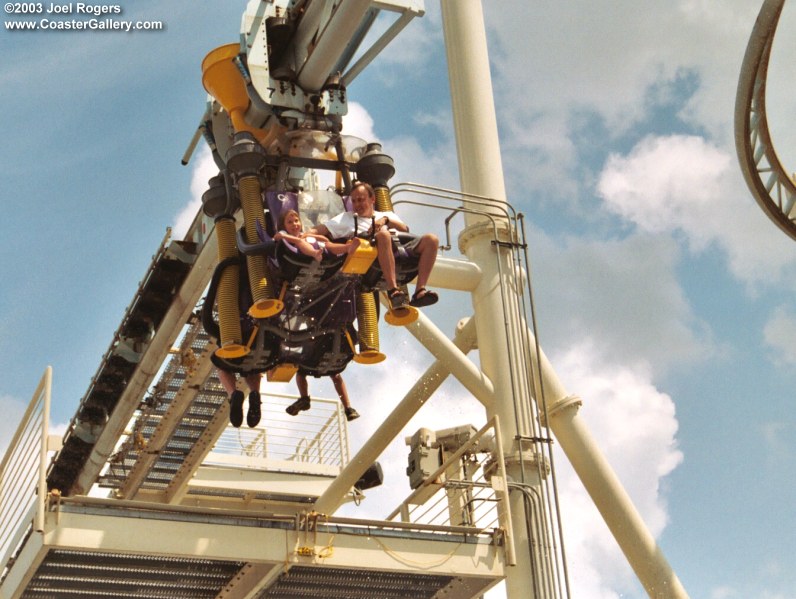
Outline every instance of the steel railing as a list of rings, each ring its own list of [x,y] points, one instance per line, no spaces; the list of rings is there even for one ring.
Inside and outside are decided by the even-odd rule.
[[[400,521],[441,527],[454,526],[466,526],[482,531],[491,530],[503,537],[506,554],[506,563],[513,566],[516,562],[512,533],[511,513],[509,507],[509,490],[497,416],[494,416],[469,440],[447,457],[437,470],[427,476],[417,489],[404,500],[385,520],[391,521],[400,517]],[[479,460],[477,455],[484,453],[484,445],[491,431],[494,440],[485,460]]]
[[[49,365],[45,370],[26,411],[0,465],[0,581],[5,577],[8,565],[23,539],[31,531],[42,532],[44,523],[45,501],[47,496],[46,473],[47,468],[48,434],[52,372]]]

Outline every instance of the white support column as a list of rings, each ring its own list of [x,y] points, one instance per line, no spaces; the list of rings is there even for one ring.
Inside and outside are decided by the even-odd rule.
[[[688,595],[642,519],[615,473],[594,441],[585,424],[578,414],[581,401],[576,397],[564,397],[552,405],[548,412],[549,424],[556,438],[612,533],[638,578],[650,597],[665,597],[671,599],[688,599]]]
[[[531,359],[534,364],[538,364],[547,405],[546,415],[542,414],[542,425],[548,426],[586,489],[641,583],[651,597],[666,597],[672,599],[689,599],[687,594],[603,453],[591,435],[590,431],[578,413],[582,402],[580,398],[569,394],[543,351],[537,355],[533,332],[528,330],[528,338],[531,344]]]
[[[507,458],[507,470],[510,480],[537,487],[540,482],[536,469],[523,472],[516,439],[518,435],[529,436],[527,416],[515,410],[515,405],[530,405],[529,392],[521,386],[517,374],[525,369],[521,363],[522,349],[508,332],[519,329],[516,292],[512,291],[514,269],[510,251],[494,243],[512,240],[510,224],[503,219],[497,221],[497,240],[495,229],[487,218],[467,213],[465,230],[459,240],[460,247],[469,259],[481,268],[482,276],[478,286],[472,293],[482,370],[495,386],[495,401],[487,411],[489,416],[498,415],[503,433],[503,450]],[[463,193],[506,200],[481,0],[441,0],[461,187]],[[538,569],[532,573],[525,511],[521,495],[516,492],[510,501],[518,566],[509,569],[506,584],[508,597],[512,599],[539,599],[532,580],[542,577]],[[484,209],[480,206],[467,206],[469,208]]]
[[[510,461],[509,476],[519,482],[523,476],[525,486],[537,486],[540,482],[535,472],[522,472],[516,460],[518,452],[515,436],[529,434],[523,407],[529,401],[528,390],[518,379],[531,365],[521,363],[523,354],[518,337],[507,332],[526,328],[515,309],[519,299],[514,289],[508,252],[496,245],[491,225],[477,216],[468,215],[467,226],[460,239],[462,250],[482,271],[481,284],[472,292],[482,369],[495,386],[495,403],[487,412],[499,415],[504,435],[503,448]],[[505,195],[482,11],[481,0],[441,0],[462,191],[491,197],[505,201]],[[687,595],[583,423],[577,416],[579,401],[569,396],[543,353],[539,358],[541,380],[549,406],[549,425],[581,478],[649,595],[685,599]],[[518,501],[512,501],[512,513],[517,551],[517,567],[507,571],[507,594],[512,599],[539,598],[533,578],[545,576],[546,563],[531,569],[525,525],[526,515]],[[509,226],[506,222],[499,241],[511,241]],[[525,337],[533,346],[533,334]],[[529,354],[536,354],[531,346]]]

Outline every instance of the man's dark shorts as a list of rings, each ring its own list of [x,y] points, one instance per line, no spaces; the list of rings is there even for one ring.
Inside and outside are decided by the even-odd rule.
[[[401,239],[399,242],[402,247],[411,255],[418,255],[417,247],[421,240],[421,236],[417,236],[413,235],[410,239]]]

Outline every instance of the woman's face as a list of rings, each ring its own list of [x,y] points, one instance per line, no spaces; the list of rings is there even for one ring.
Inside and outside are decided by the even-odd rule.
[[[292,235],[296,235],[302,231],[302,226],[301,221],[299,215],[294,212],[290,212],[286,217],[284,223],[285,228],[286,232]]]

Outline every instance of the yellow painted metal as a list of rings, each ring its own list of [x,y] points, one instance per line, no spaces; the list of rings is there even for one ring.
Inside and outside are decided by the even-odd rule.
[[[354,358],[354,362],[365,364],[372,364],[380,362],[387,357],[379,351],[379,345],[378,316],[376,309],[376,304],[374,294],[370,292],[357,293],[357,303],[356,307],[359,335],[359,347],[360,351]]]
[[[280,135],[284,132],[285,128],[279,125],[274,125],[265,129],[254,127],[247,123],[244,116],[249,106],[250,101],[246,89],[245,80],[233,60],[240,53],[240,45],[235,43],[221,46],[208,53],[202,63],[202,82],[204,87],[222,106],[228,114],[236,132],[241,131],[249,131],[265,147],[269,145]]]
[[[379,363],[386,359],[386,355],[376,350],[366,350],[366,351],[356,354],[353,359],[356,363],[367,365]]]
[[[220,335],[219,346],[215,353],[225,359],[245,356],[250,351],[242,342],[242,336],[238,298],[240,270],[238,264],[233,264],[226,267],[221,275],[216,296],[218,306]],[[218,262],[239,256],[235,236],[235,227],[234,220],[230,217],[219,219],[215,225],[218,244]]]
[[[236,43],[221,46],[208,53],[202,63],[202,83],[204,87],[224,108],[228,112],[236,130],[249,130],[243,118],[250,101],[246,92],[245,81],[233,61],[240,51],[240,45]]]
[[[392,211],[393,209],[390,193],[388,188],[383,186],[379,186],[374,189],[375,193],[375,209],[382,212],[387,211]]]
[[[357,349],[355,344],[348,331],[345,329],[345,335],[349,345],[354,354],[353,358],[354,362],[362,364],[373,364],[378,363],[386,359],[386,356],[377,350],[371,349],[367,349],[362,353],[357,353]]]
[[[390,309],[385,315],[385,319],[390,325],[399,326],[405,326],[414,322],[418,317],[418,311],[414,307],[406,306],[406,307],[395,309]],[[375,195],[375,209],[379,211],[392,211],[393,209],[390,192],[388,187],[379,185],[374,189]]]
[[[255,318],[267,318],[279,313],[284,307],[283,302],[275,298],[267,277],[266,257],[262,256],[247,256],[247,263],[249,280],[253,303],[249,310],[249,314]],[[248,175],[241,178],[238,183],[241,206],[244,214],[244,230],[247,242],[253,244],[260,242],[257,231],[258,222],[263,231],[265,226],[261,195],[262,190],[258,177],[253,175]]]
[[[385,321],[394,326],[406,326],[416,321],[418,317],[418,310],[410,305],[395,309],[390,309],[385,315]]]
[[[347,274],[365,274],[377,257],[378,253],[376,247],[372,246],[367,240],[362,239],[359,245],[353,253],[348,254],[346,260],[340,271]]]
[[[271,370],[267,371],[267,382],[290,382],[298,370],[298,366],[288,363],[282,363],[272,368]]]

